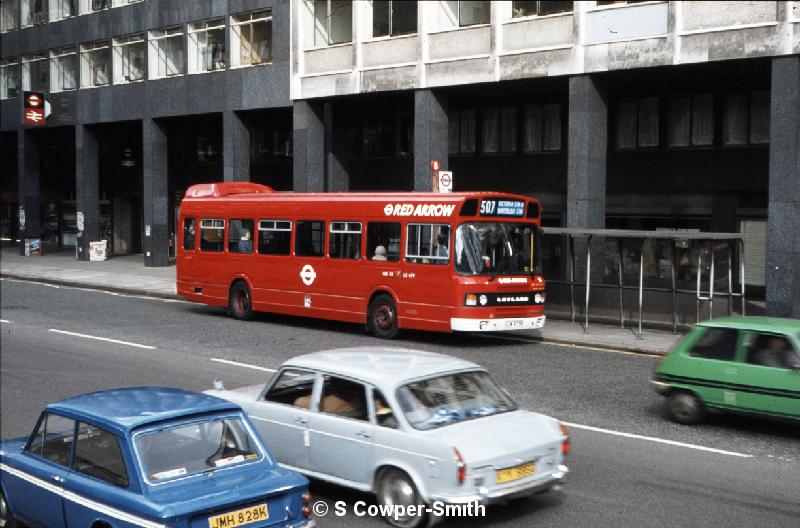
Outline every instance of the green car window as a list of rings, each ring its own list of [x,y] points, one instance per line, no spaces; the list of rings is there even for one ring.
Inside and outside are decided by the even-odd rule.
[[[786,337],[770,334],[751,334],[749,338],[747,358],[747,363],[775,368],[793,368],[797,363],[797,353],[789,341]]]
[[[735,358],[738,336],[738,331],[734,329],[724,328],[709,328],[706,332],[691,349],[689,353],[691,356],[717,360],[731,361]]]

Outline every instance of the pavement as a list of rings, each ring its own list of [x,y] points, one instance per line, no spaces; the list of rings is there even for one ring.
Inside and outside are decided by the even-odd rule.
[[[144,267],[142,255],[113,256],[106,261],[94,262],[76,260],[74,250],[46,251],[44,255],[31,257],[20,256],[17,246],[5,246],[0,249],[0,277],[27,280],[52,284],[172,299],[178,299],[175,286],[175,267]],[[543,329],[503,334],[507,337],[586,347],[596,347],[637,353],[662,355],[667,352],[681,336],[663,330],[645,329],[640,337],[630,328],[597,324],[591,324],[586,332],[581,324],[549,317]]]

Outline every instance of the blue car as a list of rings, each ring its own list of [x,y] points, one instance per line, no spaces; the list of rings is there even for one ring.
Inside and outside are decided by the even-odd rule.
[[[30,437],[0,442],[0,528],[14,528],[18,521],[35,528],[80,527],[91,528],[163,527],[210,528],[311,527],[307,478],[279,467],[239,406],[212,396],[177,389],[152,387],[109,390],[82,395],[46,405]]]

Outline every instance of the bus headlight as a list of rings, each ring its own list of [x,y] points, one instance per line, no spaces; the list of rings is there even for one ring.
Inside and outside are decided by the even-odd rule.
[[[479,302],[481,306],[485,306],[487,304],[488,300],[487,296],[485,295],[480,295],[479,300]]]
[[[536,293],[534,296],[534,300],[536,304],[543,304],[545,301],[545,294],[543,293]]]

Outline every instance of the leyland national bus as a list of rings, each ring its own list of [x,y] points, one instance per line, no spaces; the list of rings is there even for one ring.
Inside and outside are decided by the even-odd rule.
[[[177,292],[186,299],[226,308],[233,317],[246,320],[256,311],[323,318],[364,324],[376,337],[391,338],[402,328],[441,331],[499,331],[541,328],[544,323],[545,284],[539,270],[540,203],[522,195],[483,192],[451,193],[285,193],[255,183],[216,183],[191,186],[180,206],[177,260]]]

